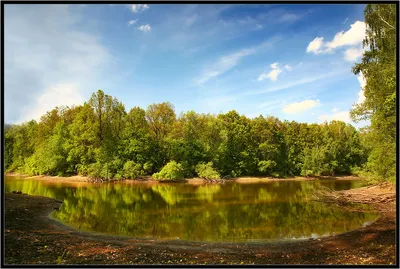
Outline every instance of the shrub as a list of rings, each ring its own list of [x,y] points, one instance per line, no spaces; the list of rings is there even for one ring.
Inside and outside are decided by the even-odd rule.
[[[120,173],[116,173],[114,177],[115,180],[119,180],[123,179],[122,175]]]
[[[124,178],[134,179],[139,177],[139,176],[143,175],[143,172],[141,164],[136,163],[133,161],[128,161],[124,164],[123,169],[123,174]]]
[[[184,175],[182,166],[181,164],[174,161],[171,161],[165,165],[160,172],[156,173],[155,173],[151,176],[156,179],[164,179],[173,180],[180,179],[184,179]]]
[[[98,162],[94,163],[93,163],[89,165],[88,164],[87,171],[87,175],[91,178],[101,178],[101,176],[102,164],[101,164]]]
[[[149,162],[146,162],[143,166],[143,170],[144,170],[146,174],[150,174],[153,168],[153,163],[148,161]]]
[[[89,169],[87,165],[83,164],[77,164],[76,167],[76,169],[79,175],[86,176],[88,175],[88,171]]]
[[[258,170],[263,173],[270,175],[272,175],[272,169],[276,167],[276,163],[275,161],[267,160],[263,160],[258,163]]]
[[[202,163],[200,163],[197,165],[195,170],[199,177],[207,179],[220,179],[220,175],[213,167],[213,163],[211,162],[206,163],[208,164]]]
[[[104,180],[108,180],[112,178],[113,178],[114,175],[110,168],[112,167],[111,163],[105,163],[95,162],[97,163],[93,163],[88,166],[88,175],[90,178],[94,178],[98,179],[99,178]]]

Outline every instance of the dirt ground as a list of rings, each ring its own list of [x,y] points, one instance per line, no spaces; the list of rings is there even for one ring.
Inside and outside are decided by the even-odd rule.
[[[395,255],[396,247],[395,233],[396,225],[395,186],[390,184],[382,184],[373,186],[326,194],[324,198],[327,202],[339,203],[344,207],[350,202],[354,202],[373,205],[381,214],[381,218],[371,225],[344,234],[313,240],[282,243],[208,243],[181,241],[147,240],[96,234],[76,231],[48,217],[50,213],[60,207],[61,202],[50,198],[33,196],[22,194],[5,194],[5,264],[168,264],[172,265],[185,264],[209,265],[282,264],[376,264],[396,265]]]

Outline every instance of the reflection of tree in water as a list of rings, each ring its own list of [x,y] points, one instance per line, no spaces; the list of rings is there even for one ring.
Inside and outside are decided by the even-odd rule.
[[[151,186],[144,184],[115,184],[87,185],[75,187],[63,184],[47,184],[42,181],[24,180],[6,182],[6,191],[19,190],[29,194],[46,196],[65,200],[59,211],[55,212],[54,216],[64,222],[80,229],[139,237],[178,238],[192,240],[206,240],[237,241],[251,239],[273,239],[309,237],[313,234],[321,235],[342,232],[359,227],[365,222],[376,218],[374,214],[344,211],[337,207],[327,204],[306,201],[307,194],[314,192],[320,185],[333,184],[329,182],[299,182],[291,181],[262,184],[243,184],[227,183],[223,185],[208,185],[196,186],[185,184],[159,184]],[[352,182],[335,182],[332,188],[352,187]]]
[[[221,190],[221,185],[217,184],[215,184],[211,185],[199,186],[196,190],[196,198],[199,200],[207,200],[205,201],[211,202],[214,200],[214,196]]]

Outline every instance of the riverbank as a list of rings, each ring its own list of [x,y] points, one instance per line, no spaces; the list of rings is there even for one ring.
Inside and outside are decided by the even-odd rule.
[[[360,178],[356,176],[340,176],[334,177],[330,176],[308,177],[297,176],[297,177],[282,178],[264,177],[240,177],[228,179],[225,181],[233,181],[239,183],[247,184],[256,183],[262,183],[274,181],[294,181],[317,180],[325,180],[329,179],[340,180],[359,180]],[[29,176],[16,173],[6,173],[5,176],[9,176],[16,177],[50,181],[59,182],[90,182],[90,178],[85,176],[72,176],[68,177],[50,176]],[[184,180],[176,181],[170,181],[166,180],[162,181],[154,179],[150,176],[146,176],[139,179],[127,179],[121,180],[128,183],[145,182],[151,183],[164,182],[184,182],[190,184],[204,184],[209,182],[201,178],[188,178]]]
[[[332,202],[340,203],[344,208],[349,203],[354,202],[372,205],[380,212],[381,218],[369,226],[343,234],[319,239],[280,243],[208,243],[183,241],[147,240],[124,237],[103,235],[78,231],[64,225],[50,218],[49,214],[60,207],[61,203],[51,198],[32,196],[21,194],[5,194],[5,264],[203,264],[236,264],[240,265],[245,264],[395,264],[395,233],[396,225],[395,186],[388,184],[372,186],[337,192],[332,192],[329,198],[320,198]]]

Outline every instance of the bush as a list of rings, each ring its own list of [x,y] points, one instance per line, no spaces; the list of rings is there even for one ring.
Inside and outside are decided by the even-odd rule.
[[[258,163],[258,170],[263,173],[269,175],[275,174],[272,171],[272,169],[276,167],[276,163],[275,161],[267,160],[263,160]]]
[[[152,170],[154,165],[152,164],[154,163],[147,161],[149,162],[146,162],[143,166],[143,170],[144,170],[146,174],[150,174]]]
[[[137,178],[142,175],[143,175],[143,172],[141,164],[136,163],[133,161],[128,161],[124,164],[123,169],[123,174],[124,178],[133,179]]]
[[[95,162],[97,163],[93,163],[88,166],[88,176],[91,178],[107,180],[113,178],[113,174],[110,168],[111,168],[112,165],[109,163],[105,163],[103,164],[99,162]]]
[[[93,164],[88,165],[87,170],[87,175],[91,178],[101,178],[101,176],[102,164],[101,164],[97,162],[95,163],[91,163]]]
[[[195,170],[199,177],[207,179],[220,179],[220,175],[213,167],[213,163],[211,162],[206,163],[208,164],[202,163],[200,163],[197,165]]]
[[[88,175],[88,171],[89,169],[87,165],[81,164],[77,164],[76,167],[77,172],[79,175],[86,176]]]
[[[118,174],[115,174],[114,178],[115,180],[119,180],[123,179],[122,175],[120,173],[116,173]]]
[[[164,179],[173,180],[184,179],[184,177],[183,168],[181,164],[174,161],[171,161],[165,165],[160,172],[156,173],[155,173],[151,176],[156,179]]]

